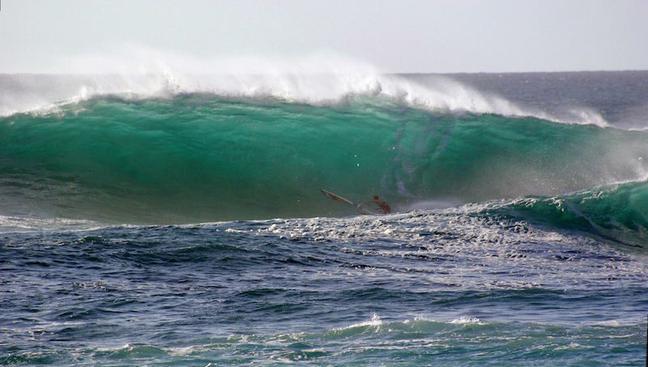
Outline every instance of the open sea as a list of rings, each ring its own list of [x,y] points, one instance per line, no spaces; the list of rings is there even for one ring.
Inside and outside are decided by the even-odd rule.
[[[646,359],[646,318],[648,314],[648,71],[484,74],[165,75],[0,75],[0,365],[121,366],[642,366]],[[369,208],[372,195],[378,195],[394,208],[389,215],[360,215],[356,203]],[[334,191],[354,204],[330,200],[319,189]]]

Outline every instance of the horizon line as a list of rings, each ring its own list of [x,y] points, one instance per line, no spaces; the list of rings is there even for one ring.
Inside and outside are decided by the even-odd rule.
[[[611,73],[634,72],[648,72],[648,68],[644,69],[593,69],[571,70],[565,70],[543,71],[539,70],[527,71],[451,71],[447,72],[429,71],[396,71],[380,72],[377,74],[390,75],[465,75],[488,74],[531,74],[586,73]],[[0,75],[56,75],[65,76],[63,75],[76,76],[103,75],[154,75],[159,73],[129,73],[109,72],[87,73],[59,72],[6,72],[0,71]],[[264,75],[265,73],[254,72],[252,73],[226,73],[226,74],[255,75]],[[220,73],[183,73],[190,75],[217,75]],[[303,73],[306,74],[339,74],[341,73],[319,72],[314,73]]]

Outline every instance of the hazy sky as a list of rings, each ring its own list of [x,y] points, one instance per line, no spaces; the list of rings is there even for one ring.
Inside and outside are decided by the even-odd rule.
[[[1,0],[0,25],[0,72],[28,72],[53,71],[59,60],[68,56],[99,53],[128,44],[143,45],[150,48],[203,58],[239,56],[267,56],[296,57],[324,51],[333,52],[370,63],[389,72],[467,72],[648,69],[648,0],[588,0],[526,1],[522,0],[440,1],[280,0],[183,1],[145,0]]]

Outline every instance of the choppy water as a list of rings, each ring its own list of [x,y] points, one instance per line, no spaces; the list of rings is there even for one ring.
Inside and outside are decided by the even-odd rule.
[[[519,83],[520,75],[499,76],[496,83],[485,76],[456,76],[497,97],[454,85],[441,91],[426,84],[426,75],[346,94],[339,100],[292,100],[288,97],[185,92],[151,96],[100,95],[37,112],[10,112],[0,120],[0,365],[383,365],[511,365],[638,366],[644,362],[648,303],[648,190],[644,160],[648,151],[646,132],[624,129],[623,110],[639,111],[645,92],[620,73],[618,79],[592,74],[585,85],[607,84],[603,96],[635,91],[625,105],[604,97],[577,98],[584,114],[575,114],[563,106],[542,107],[552,98],[536,89],[537,103],[523,103],[541,82]],[[397,209],[394,215],[358,216],[353,207],[328,200],[318,192],[323,186],[358,202],[378,193]],[[19,97],[38,79],[3,76]],[[598,114],[596,98],[610,102]],[[574,117],[599,116],[590,121],[566,121]],[[396,93],[394,83],[410,94]],[[633,114],[632,128],[641,128]],[[418,77],[423,86],[410,86]],[[521,97],[507,96],[515,89]]]

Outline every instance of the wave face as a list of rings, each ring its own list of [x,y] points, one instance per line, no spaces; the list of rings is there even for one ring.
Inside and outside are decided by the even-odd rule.
[[[517,200],[509,204],[494,210],[487,210],[486,213],[501,213],[508,216],[521,217],[529,221],[566,229],[575,230],[597,235],[605,239],[640,248],[645,248],[648,241],[648,182],[633,182],[624,184],[595,189],[557,197],[545,198],[526,198]]]
[[[325,199],[318,190],[324,187],[357,202],[365,200],[377,193],[402,211],[429,201],[471,202],[529,195],[553,195],[623,180],[634,180],[646,174],[643,158],[648,156],[645,133],[590,126],[558,124],[536,118],[512,117],[490,114],[435,112],[416,108],[379,96],[355,96],[335,104],[315,106],[267,98],[227,98],[211,94],[182,94],[171,97],[133,100],[115,97],[101,97],[62,106],[58,111],[45,114],[23,113],[0,118],[0,193],[6,200],[1,214],[76,218],[139,223],[185,222],[234,219],[355,214],[354,209]]]

